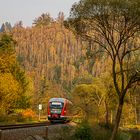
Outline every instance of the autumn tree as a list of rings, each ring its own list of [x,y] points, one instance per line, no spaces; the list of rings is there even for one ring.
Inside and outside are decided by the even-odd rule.
[[[37,26],[50,25],[51,24],[53,20],[50,15],[49,13],[43,13],[42,15],[34,20],[33,25]]]
[[[25,75],[24,71],[22,71],[16,59],[15,51],[14,46],[15,48],[16,43],[13,39],[12,36],[4,33],[5,34],[1,34],[0,39],[0,108],[4,111],[2,112],[8,113],[12,112],[15,108],[26,108],[28,105],[29,101],[27,97],[29,96],[24,94],[28,90],[27,88],[28,82]],[[23,102],[25,103],[21,105],[21,102]]]
[[[116,115],[116,119],[113,131],[110,140],[114,140],[116,136],[122,112],[124,101],[125,96],[129,89],[140,80],[140,65],[137,63],[140,62],[140,57],[132,57],[136,55],[140,48],[138,38],[139,38],[140,22],[140,4],[139,0],[107,0],[109,1],[103,0],[81,0],[80,2],[73,5],[71,9],[71,13],[66,25],[70,27],[72,30],[83,38],[87,38],[97,44],[107,53],[112,61],[112,75],[116,92],[118,96],[118,107]],[[134,59],[139,58],[136,60]]]

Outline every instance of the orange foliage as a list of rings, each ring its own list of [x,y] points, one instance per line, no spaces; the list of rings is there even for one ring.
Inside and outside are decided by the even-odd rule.
[[[35,112],[31,109],[27,109],[23,111],[22,114],[23,116],[27,118],[31,118],[35,117]]]

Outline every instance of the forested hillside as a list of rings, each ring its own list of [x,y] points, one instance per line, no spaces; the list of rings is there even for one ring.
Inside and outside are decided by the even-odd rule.
[[[16,50],[17,54],[17,58],[23,68],[27,71],[29,76],[33,79],[34,83],[35,91],[35,97],[42,93],[45,94],[47,87],[47,83],[55,85],[55,88],[60,90],[54,91],[54,95],[48,95],[51,96],[69,96],[73,88],[77,82],[81,82],[80,78],[84,77],[84,75],[93,75],[95,76],[100,73],[102,65],[98,63],[100,58],[96,58],[94,55],[95,52],[92,52],[92,46],[90,43],[90,50],[86,47],[87,43],[80,40],[80,38],[75,36],[72,32],[64,27],[63,22],[63,13],[60,13],[57,20],[54,21],[48,14],[43,14],[38,18],[36,19],[33,27],[27,28],[22,27],[21,22],[17,23],[14,27],[12,31],[13,37],[17,42]],[[94,66],[101,65],[97,68],[93,69],[94,62],[96,65]],[[43,18],[44,23],[38,19]],[[49,19],[49,21],[45,19]]]
[[[10,73],[6,71],[7,69],[1,60],[0,75],[1,81],[8,80],[4,77],[10,77],[10,81],[14,80],[13,84],[15,96],[19,91],[21,99],[19,99],[17,108],[24,109],[24,105],[32,110],[37,112],[37,104],[43,104],[43,112],[45,115],[48,100],[52,97],[62,97],[69,98],[75,104],[75,111],[74,109],[75,116],[79,116],[85,120],[102,125],[108,128],[117,120],[116,126],[114,128],[114,134],[112,140],[114,140],[119,124],[123,126],[131,124],[140,124],[140,82],[140,55],[139,57],[140,49],[140,42],[139,23],[131,14],[126,18],[127,12],[129,11],[123,9],[124,7],[119,6],[119,10],[114,6],[116,1],[105,8],[106,3],[99,3],[104,7],[99,7],[100,12],[95,12],[90,6],[92,5],[96,7],[96,4],[85,0],[80,3],[73,5],[70,16],[66,21],[64,18],[64,14],[60,12],[57,19],[53,19],[47,12],[34,20],[32,27],[23,27],[22,22],[16,23],[12,30],[4,31],[8,34],[12,35],[13,39],[16,43],[12,46],[15,50],[14,57],[14,62],[10,61],[14,66],[18,63]],[[6,61],[12,55],[5,55],[6,57],[0,58],[6,62],[6,67],[10,63]],[[106,12],[112,11],[113,12],[108,14],[108,18],[106,18]],[[4,91],[3,94],[7,92],[10,97],[10,91]],[[21,86],[20,90],[17,90],[19,87],[19,82]],[[114,13],[115,7],[118,14]],[[0,87],[2,89],[5,84],[1,82],[3,86]],[[3,75],[3,68],[6,75]],[[16,96],[14,101],[18,101]],[[19,77],[14,73],[18,73]],[[98,13],[103,12],[101,15]],[[27,102],[24,101],[28,98]],[[8,69],[11,69],[11,65]]]

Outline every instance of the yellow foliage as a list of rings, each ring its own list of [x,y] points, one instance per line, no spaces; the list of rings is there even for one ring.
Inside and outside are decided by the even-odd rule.
[[[16,57],[14,53],[9,55],[1,54],[0,55],[0,72],[10,72],[10,69],[12,65],[16,63]]]
[[[19,83],[16,81],[11,73],[2,73],[4,74],[0,73],[0,88],[3,93],[11,93],[9,94],[13,93],[17,93],[19,90]]]
[[[16,81],[11,73],[0,73],[0,100],[1,100],[0,104],[0,108],[2,108],[6,110],[12,106],[14,106],[15,102],[18,100],[19,96],[20,86],[18,82]]]

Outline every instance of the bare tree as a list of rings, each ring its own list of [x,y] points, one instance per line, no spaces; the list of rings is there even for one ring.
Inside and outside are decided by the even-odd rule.
[[[124,101],[125,96],[128,90],[129,89],[140,80],[140,57],[137,55],[140,51],[139,43],[140,19],[140,1],[138,0],[86,0],[82,0],[78,3],[75,3],[71,9],[71,13],[69,19],[65,23],[65,25],[73,30],[76,34],[80,35],[83,39],[87,40],[91,40],[99,45],[99,47],[107,53],[112,61],[112,75],[116,92],[118,96],[118,103],[119,101],[113,132],[110,140],[114,140],[117,134],[118,129],[123,107]]]

